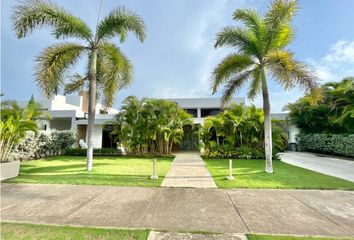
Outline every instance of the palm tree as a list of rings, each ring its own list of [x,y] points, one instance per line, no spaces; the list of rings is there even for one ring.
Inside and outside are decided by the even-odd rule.
[[[253,100],[259,92],[262,92],[264,117],[266,164],[266,173],[273,173],[272,160],[272,137],[269,94],[266,75],[270,74],[274,77],[275,81],[286,89],[290,89],[296,85],[299,85],[310,91],[316,87],[316,83],[315,78],[309,70],[306,65],[294,59],[294,54],[286,48],[293,39],[294,35],[291,22],[297,11],[297,4],[296,0],[275,0],[270,6],[268,11],[263,18],[257,11],[250,9],[239,9],[234,12],[233,20],[243,22],[243,27],[235,27],[231,26],[225,27],[217,34],[215,48],[227,46],[236,48],[236,52],[229,55],[222,60],[215,69],[213,73],[213,77],[212,90],[213,94],[217,91],[221,84],[225,84],[225,88],[221,99],[222,104],[230,100],[232,94],[248,81],[250,82],[250,86],[248,90],[248,97]]]
[[[61,87],[65,87],[67,90],[72,91],[84,88],[89,88],[88,127],[87,170],[91,172],[93,161],[93,129],[95,120],[96,102],[97,95],[102,96],[106,106],[110,106],[113,104],[116,91],[129,85],[132,80],[132,66],[130,62],[117,45],[110,41],[113,37],[117,36],[122,44],[126,39],[129,32],[133,32],[142,43],[145,38],[145,28],[143,20],[136,14],[123,7],[116,8],[109,13],[102,21],[98,21],[96,29],[93,32],[84,21],[56,5],[50,2],[46,2],[41,0],[28,0],[21,3],[15,7],[12,17],[13,19],[13,26],[18,38],[24,38],[36,28],[49,25],[52,29],[52,35],[57,39],[75,38],[78,42],[54,44],[46,48],[36,60],[37,66],[35,72],[36,81],[46,96],[49,96],[58,92]],[[68,84],[66,81],[67,72],[78,62],[83,55],[88,56],[87,73],[82,77],[76,74]]]

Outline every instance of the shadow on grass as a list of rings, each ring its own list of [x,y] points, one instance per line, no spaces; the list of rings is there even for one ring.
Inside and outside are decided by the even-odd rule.
[[[88,173],[66,174],[43,174],[39,175],[31,174],[22,174],[15,178],[4,181],[4,182],[9,183],[30,183],[53,184],[61,184],[84,185],[97,185],[120,186],[142,186],[153,187],[160,186],[164,176],[159,175],[160,179],[154,180],[150,179],[150,175],[120,175],[99,173],[87,172]]]
[[[20,169],[22,174],[24,173],[28,174],[33,173],[42,173],[61,172],[85,172],[86,170],[86,162],[81,164],[59,165],[57,166],[46,166],[40,167],[33,165],[21,165],[21,169]],[[99,166],[112,165],[109,163],[99,163],[95,162],[95,166]]]

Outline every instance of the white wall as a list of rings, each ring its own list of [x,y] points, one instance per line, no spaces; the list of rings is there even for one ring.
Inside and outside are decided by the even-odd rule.
[[[288,143],[296,143],[296,136],[300,133],[300,129],[295,126],[295,125],[292,124],[288,126],[288,130],[289,136]]]
[[[103,125],[96,125],[94,126],[93,137],[93,144],[94,148],[102,148],[102,131]],[[87,142],[87,137],[88,135],[86,131],[86,133],[86,144]]]

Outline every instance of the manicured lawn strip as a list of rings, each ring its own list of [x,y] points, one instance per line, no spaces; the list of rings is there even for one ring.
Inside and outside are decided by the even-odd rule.
[[[263,235],[247,234],[248,240],[347,240],[351,238],[334,238],[316,237],[309,237],[291,236],[281,236],[267,235]]]
[[[99,228],[79,227],[61,226],[39,225],[35,224],[13,223],[6,222],[1,224],[1,239],[6,240],[60,240],[64,239],[69,240],[85,240],[89,239],[112,240],[120,239],[121,240],[146,240],[149,234],[149,230],[127,230],[108,228]]]
[[[233,174],[236,179],[233,181],[229,181],[224,178],[228,175],[228,159],[205,159],[206,164],[218,187],[223,188],[251,188],[262,189],[260,188],[269,189],[329,189],[354,190],[354,183],[334,177],[322,174],[302,168],[298,167],[279,161],[273,161],[274,170],[274,174],[266,174],[264,171],[265,160],[233,160]]]
[[[155,187],[160,186],[174,158],[157,158],[157,172],[160,178],[156,180],[151,180],[150,177],[152,175],[153,163],[151,158],[133,157],[94,157],[93,172],[86,172],[86,158],[74,156],[58,156],[44,159],[30,161],[21,163],[20,171],[20,175],[16,178],[8,180],[5,182],[18,183],[35,183],[58,184],[106,185],[117,186],[134,186]]]

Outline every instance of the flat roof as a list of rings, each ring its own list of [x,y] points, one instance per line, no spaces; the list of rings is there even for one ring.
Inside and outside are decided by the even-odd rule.
[[[166,100],[176,102],[180,107],[185,108],[219,108],[221,107],[221,103],[220,98],[173,98],[169,99],[163,99]],[[232,98],[226,105],[225,103],[225,107],[227,107],[234,103],[238,104],[245,103],[245,98],[241,97],[237,98]]]

